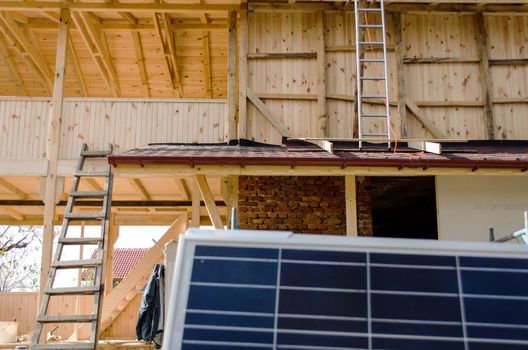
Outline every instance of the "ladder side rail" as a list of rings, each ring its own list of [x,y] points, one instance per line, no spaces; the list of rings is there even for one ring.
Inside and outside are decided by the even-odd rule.
[[[361,74],[361,63],[360,61],[361,57],[360,32],[360,26],[359,19],[360,21],[359,10],[359,0],[354,0],[355,22],[356,49],[356,67],[357,101],[357,119],[359,143],[359,148],[363,147],[362,146],[362,139],[363,135],[362,128],[362,94],[361,87],[362,83]]]
[[[388,83],[388,71],[387,56],[386,33],[385,11],[384,6],[384,0],[380,0],[380,4],[381,10],[380,14],[382,22],[382,30],[383,54],[384,60],[385,94],[385,98],[387,125],[387,135],[388,149],[392,148],[391,147],[391,129],[390,106],[390,101]]]

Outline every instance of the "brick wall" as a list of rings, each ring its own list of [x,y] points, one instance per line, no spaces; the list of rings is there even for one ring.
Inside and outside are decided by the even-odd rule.
[[[372,199],[371,195],[372,185],[371,177],[356,176],[356,195],[357,209],[358,231],[358,236],[373,236],[372,215]]]
[[[346,235],[345,187],[344,182],[344,177],[315,177],[301,176],[297,177],[279,176],[240,176],[238,196],[239,225],[241,229],[276,230],[285,230],[300,233],[311,233],[341,235]]]

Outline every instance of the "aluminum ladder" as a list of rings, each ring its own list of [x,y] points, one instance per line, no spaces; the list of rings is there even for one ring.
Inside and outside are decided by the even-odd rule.
[[[47,283],[32,339],[30,349],[38,350],[55,349],[84,349],[95,350],[98,339],[98,324],[102,305],[101,301],[104,288],[104,269],[106,257],[105,247],[107,243],[109,227],[113,176],[111,166],[106,162],[107,157],[112,151],[111,144],[109,150],[99,151],[89,151],[87,145],[83,144],[74,176],[54,257],[51,264]],[[91,323],[90,337],[88,341],[82,341],[58,343],[47,343],[42,334],[45,324],[76,324],[78,323]],[[63,295],[93,295],[93,308],[91,314],[67,315],[47,315],[51,297],[57,297]],[[81,286],[79,282],[75,287],[54,287],[58,270],[75,269],[81,274],[93,271],[93,283],[89,286]],[[71,222],[100,222],[100,235],[96,237],[72,237],[68,234]],[[63,260],[63,251],[65,246],[96,246],[97,253],[95,258],[86,260],[80,257],[81,260]],[[81,180],[104,178],[104,187],[102,191],[80,191]],[[100,211],[82,212],[76,209],[78,200],[90,202],[90,206],[101,209]],[[88,162],[93,164],[93,160],[105,161],[104,170],[86,170],[85,166]]]
[[[387,148],[391,149],[391,129],[388,81],[385,15],[383,0],[354,0],[355,17],[357,86],[356,102],[357,108],[357,122],[359,141],[359,147],[362,148],[363,142],[369,140],[387,142]],[[364,131],[366,119],[375,120],[381,120],[381,126],[375,131]],[[383,111],[379,111],[380,108],[372,108],[373,104],[384,106]],[[381,48],[382,56],[373,53],[380,52]],[[368,53],[369,48],[371,52],[370,57]],[[371,36],[371,31],[376,34]]]

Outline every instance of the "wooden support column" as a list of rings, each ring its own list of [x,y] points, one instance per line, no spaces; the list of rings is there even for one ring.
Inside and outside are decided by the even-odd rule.
[[[106,248],[106,252],[107,256],[106,260],[105,279],[104,283],[105,285],[104,294],[105,296],[111,293],[113,289],[113,264],[114,250],[114,246],[116,242],[119,237],[119,227],[120,226],[116,225],[114,216],[112,214],[112,219],[111,221],[108,239],[108,245]]]
[[[232,225],[231,218],[233,209],[238,207],[238,176],[234,175],[230,175],[222,178],[221,189],[224,200],[226,204],[227,213],[226,214],[227,227],[232,229]]]
[[[402,19],[403,15],[400,13],[393,13],[392,15],[395,35],[395,51],[398,95],[398,109],[400,121],[400,134],[399,138],[408,138],[407,129],[407,112],[406,103],[405,80],[404,53],[402,26]]]
[[[194,177],[192,184],[192,204],[191,223],[190,227],[199,227],[200,225],[200,205],[201,207],[200,198],[200,194],[198,184],[196,179]]]
[[[60,141],[60,133],[63,104],[64,87],[66,66],[66,60],[68,44],[68,34],[70,22],[70,9],[61,9],[58,35],[58,39],[52,103],[49,118],[50,122],[48,131],[47,150],[48,159],[45,196],[44,201],[45,206],[44,211],[44,229],[40,281],[39,300],[42,299],[47,281],[51,261],[54,230],[54,220],[56,208],[56,204],[55,197],[57,185],[57,175]]]
[[[247,138],[247,99],[246,92],[248,76],[247,56],[248,50],[248,26],[247,3],[242,3],[241,7],[239,23],[239,80],[238,123],[238,138]]]
[[[217,229],[224,229],[224,226],[217,208],[212,194],[209,186],[206,179],[205,175],[197,174],[195,178],[197,182],[199,190],[201,194],[207,209],[210,218],[216,230]]]
[[[237,139],[236,112],[237,105],[236,102],[237,85],[236,78],[236,68],[237,46],[237,11],[230,11],[228,19],[228,68],[227,93],[228,97],[227,110],[227,134],[226,136],[227,140],[232,140]]]
[[[356,189],[356,182],[355,176],[347,175],[345,178],[345,191],[346,213],[346,232],[347,236],[358,236],[357,227],[357,214]]]
[[[317,12],[316,28],[317,30],[317,112],[320,128],[320,135],[323,137],[328,137],[330,128],[328,114],[327,115],[326,92],[326,54],[324,30],[324,11],[321,10]]]
[[[476,15],[477,31],[477,38],[480,60],[481,87],[484,106],[484,115],[487,135],[487,139],[492,140],[496,139],[495,138],[493,103],[493,87],[489,62],[488,41],[488,36],[485,27],[483,12],[478,12]]]

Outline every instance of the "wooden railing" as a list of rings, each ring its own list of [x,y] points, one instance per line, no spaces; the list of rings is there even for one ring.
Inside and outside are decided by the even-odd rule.
[[[61,146],[60,159],[76,159],[82,143],[88,143],[89,147],[103,149],[111,142],[114,146],[116,152],[123,151],[133,148],[146,146],[150,143],[212,143],[223,142],[225,138],[225,114],[226,104],[225,100],[140,99],[65,98],[61,130]],[[0,159],[46,159],[46,144],[48,138],[50,98],[34,98],[0,97]]]

